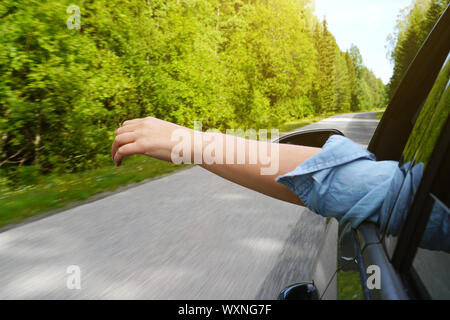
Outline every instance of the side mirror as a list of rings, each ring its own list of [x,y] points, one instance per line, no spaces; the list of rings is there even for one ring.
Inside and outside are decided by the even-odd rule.
[[[336,129],[318,129],[316,130],[308,130],[290,133],[285,135],[274,141],[279,143],[288,144],[300,145],[312,147],[318,147],[318,148],[322,147],[331,135],[340,135],[345,136],[342,132]]]
[[[278,300],[319,300],[319,295],[317,289],[313,283],[307,282],[302,283],[294,284],[282,290],[278,296]]]

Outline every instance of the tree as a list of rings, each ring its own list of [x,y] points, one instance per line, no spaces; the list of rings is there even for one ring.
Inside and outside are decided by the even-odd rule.
[[[315,108],[317,114],[325,112],[336,111],[336,97],[335,92],[336,70],[336,43],[334,38],[328,30],[326,18],[324,19],[321,26],[317,25],[314,33],[316,49],[318,53],[317,60],[317,71],[315,79],[315,90],[314,94],[315,98],[314,102]]]
[[[390,37],[390,54],[391,60],[394,65],[394,71],[388,87],[388,93],[389,97],[393,96],[406,71],[437,20],[449,4],[450,0],[415,0],[412,5],[402,10],[402,14],[399,17],[394,35]]]
[[[14,180],[34,170],[41,173],[82,171],[110,161],[109,148],[117,126],[126,119],[150,115],[191,127],[195,120],[201,120],[204,128],[267,128],[315,114],[356,110],[364,103],[364,109],[378,103],[376,92],[381,88],[370,70],[363,71],[362,59],[355,46],[346,54],[339,49],[333,36],[328,29],[326,20],[322,21],[313,16],[313,0],[101,0],[80,2],[81,29],[67,29],[67,6],[73,3],[69,0],[44,0],[40,1],[4,0],[0,2],[0,135],[0,174]],[[0,188],[6,181],[1,177]]]

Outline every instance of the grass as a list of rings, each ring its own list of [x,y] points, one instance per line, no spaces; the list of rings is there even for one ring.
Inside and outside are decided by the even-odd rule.
[[[124,160],[120,167],[115,167],[111,165],[104,166],[99,168],[77,173],[58,175],[41,176],[36,184],[32,185],[23,186],[15,190],[7,191],[0,195],[0,227],[11,224],[16,224],[31,216],[53,209],[69,207],[72,202],[86,200],[92,196],[101,192],[114,190],[121,186],[131,183],[141,182],[146,179],[155,177],[172,172],[185,166],[179,166],[150,158],[141,156],[134,156]]]
[[[339,113],[329,113],[327,114],[306,118],[289,122],[288,122],[278,128],[280,130],[280,134],[287,133],[294,130],[313,123],[323,120],[331,116],[341,114]],[[364,111],[360,111],[362,112],[379,111],[374,115],[380,120],[384,113],[385,108],[377,108],[379,109],[375,109]],[[351,113],[349,112],[344,112],[347,113]]]
[[[379,112],[374,115],[377,117],[380,121],[383,115],[384,115],[384,111],[380,112]]]
[[[330,114],[326,115],[322,115],[313,117],[309,117],[304,119],[289,122],[283,125],[278,128],[280,130],[280,134],[289,132],[304,126],[320,121],[332,115]]]
[[[108,165],[78,173],[65,174],[59,175],[39,176],[36,183],[20,187],[13,190],[2,191],[0,195],[0,227],[7,225],[20,223],[29,217],[51,210],[72,207],[75,202],[85,200],[101,192],[114,190],[121,186],[142,181],[175,171],[184,166],[179,166],[142,156],[134,156],[124,160],[122,166],[117,168],[112,165]],[[280,133],[285,133],[324,119],[333,114],[327,114],[289,122],[279,127]]]
[[[338,277],[338,300],[362,300],[362,288],[361,283],[360,276],[359,272],[353,271],[339,271],[337,275]]]
[[[59,175],[39,176],[36,183],[4,192],[0,196],[0,227],[19,223],[30,217],[50,210],[70,208],[78,201],[86,200],[99,193],[106,191],[112,191],[127,184],[140,182],[146,179],[173,172],[182,167],[143,156],[134,156],[125,159],[120,168],[109,165],[77,173],[71,173]],[[292,130],[326,118],[327,116],[309,118],[288,123],[280,128],[281,134]]]

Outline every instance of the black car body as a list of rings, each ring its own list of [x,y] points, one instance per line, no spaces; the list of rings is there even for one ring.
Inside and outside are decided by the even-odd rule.
[[[358,272],[361,285],[359,292],[355,294],[354,298],[377,299],[450,299],[450,255],[448,249],[436,248],[432,250],[424,248],[420,245],[433,208],[438,205],[446,213],[441,222],[446,224],[443,228],[450,228],[448,224],[450,213],[450,125],[449,121],[450,105],[450,11],[448,6],[425,41],[409,68],[385,112],[368,147],[376,156],[378,160],[397,160],[405,173],[405,179],[417,164],[423,166],[422,176],[412,198],[412,202],[408,204],[406,216],[397,232],[390,232],[389,223],[383,226],[370,223],[362,223],[357,229],[340,225],[333,219],[329,220],[326,233],[319,251],[313,272],[313,278],[306,282],[289,286],[281,292],[279,298],[284,299],[336,299],[339,283],[338,273],[347,272]],[[280,138],[279,143],[287,143],[319,146],[332,134],[340,134],[336,131],[321,130],[320,132],[299,132]],[[397,205],[395,201],[390,213],[392,218],[396,213]],[[390,195],[394,198],[399,195]]]

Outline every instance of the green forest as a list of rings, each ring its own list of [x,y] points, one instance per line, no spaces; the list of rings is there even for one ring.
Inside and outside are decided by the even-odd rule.
[[[80,9],[80,29],[68,29],[66,23],[70,15],[66,10],[74,0],[2,0],[0,6],[0,168],[4,183],[12,183],[24,175],[75,172],[97,167],[109,161],[110,146],[117,126],[126,119],[151,115],[192,128],[194,119],[203,121],[203,128],[272,128],[292,120],[329,113],[362,111],[385,106],[385,86],[365,65],[356,45],[344,52],[339,49],[333,36],[327,28],[327,22],[313,15],[314,0],[116,0],[74,1]]]
[[[0,226],[49,209],[60,207],[71,201],[84,200],[97,193],[173,171],[179,167],[144,157],[131,157],[123,167],[114,168],[110,156],[110,147],[117,127],[126,119],[153,116],[192,128],[194,120],[202,120],[204,129],[253,128],[293,128],[291,121],[309,121],[337,113],[365,111],[386,107],[414,56],[449,0],[415,0],[399,14],[396,28],[388,40],[388,53],[394,68],[394,75],[386,86],[363,63],[358,47],[339,48],[328,28],[326,18],[314,16],[314,0],[33,0],[1,0],[0,5]],[[68,28],[69,22],[73,23],[71,3],[80,8],[80,29]]]
[[[387,87],[388,98],[392,98],[396,90],[409,66],[428,35],[439,18],[449,4],[450,0],[413,0],[411,5],[403,9],[399,14],[396,27],[395,32],[388,37],[388,55],[394,67],[393,75]]]

